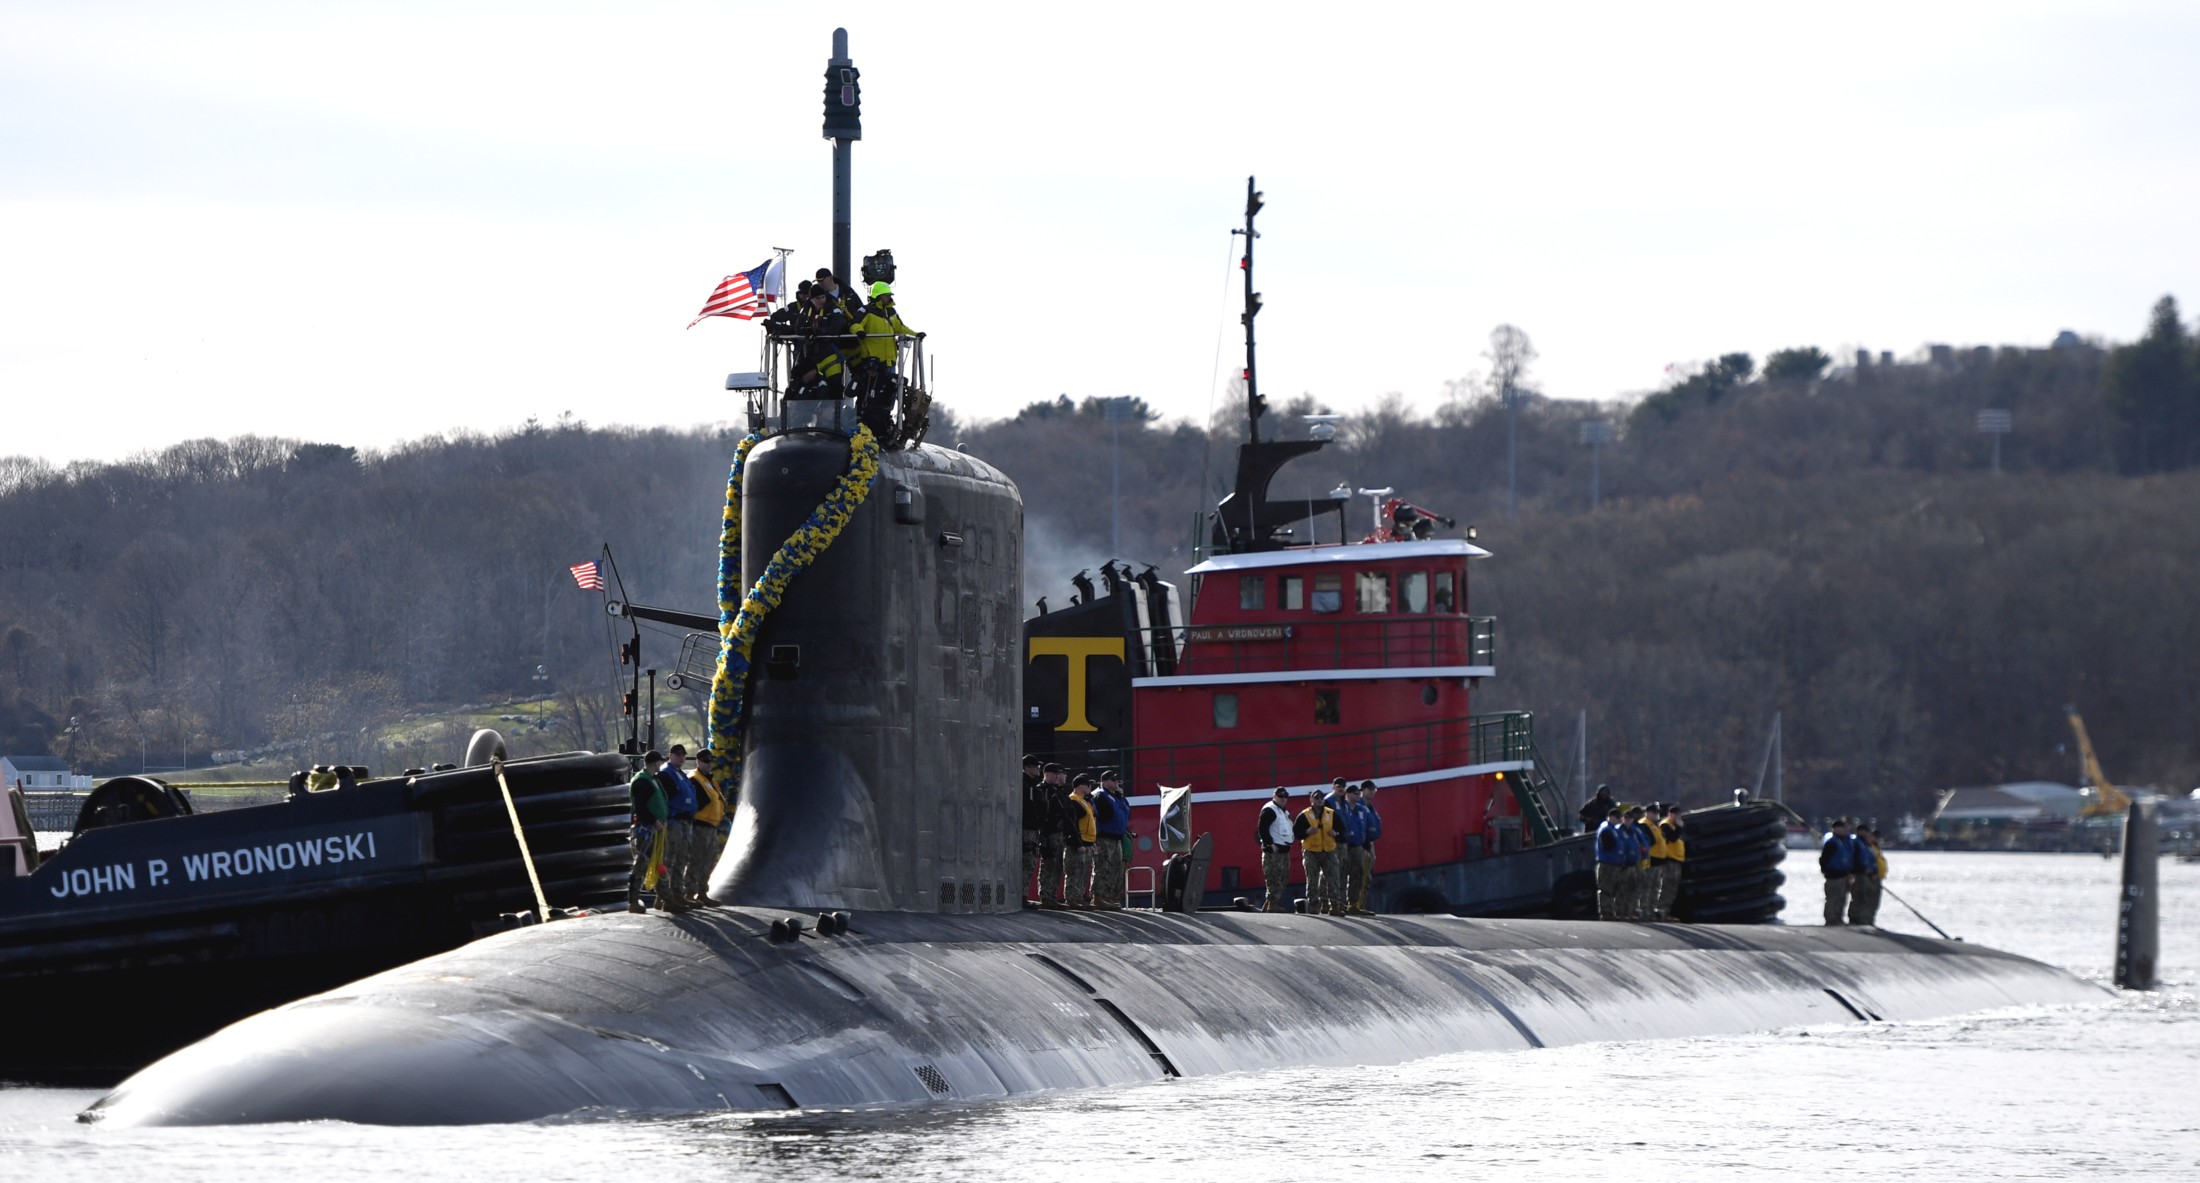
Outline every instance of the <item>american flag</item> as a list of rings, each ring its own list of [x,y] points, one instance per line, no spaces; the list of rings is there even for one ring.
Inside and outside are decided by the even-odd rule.
[[[602,578],[600,561],[593,560],[572,566],[568,569],[579,587],[585,590],[602,590],[605,586]]]
[[[784,261],[782,257],[776,257],[748,271],[726,277],[713,292],[689,328],[715,315],[746,320],[765,314],[768,304],[780,298],[783,292]]]

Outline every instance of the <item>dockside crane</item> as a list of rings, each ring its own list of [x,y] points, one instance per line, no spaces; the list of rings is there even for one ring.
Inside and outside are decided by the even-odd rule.
[[[2129,809],[2129,798],[2109,781],[2101,767],[2081,716],[2074,705],[2066,703],[2065,712],[2077,743],[2085,777],[2089,784],[2081,787],[2087,798],[2080,809],[2080,816],[2087,817],[2122,815]]]

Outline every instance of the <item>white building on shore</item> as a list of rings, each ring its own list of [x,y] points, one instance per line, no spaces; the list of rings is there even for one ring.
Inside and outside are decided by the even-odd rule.
[[[0,756],[0,784],[16,786],[27,792],[60,791],[88,791],[93,787],[94,777],[74,774],[68,762],[62,758],[49,756],[7,756]]]

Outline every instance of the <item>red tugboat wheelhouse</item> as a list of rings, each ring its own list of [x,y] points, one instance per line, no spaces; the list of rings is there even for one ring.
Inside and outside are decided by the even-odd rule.
[[[1189,907],[1262,891],[1256,819],[1278,785],[1288,790],[1294,814],[1341,776],[1356,785],[1373,780],[1383,828],[1366,902],[1370,910],[1571,917],[1595,914],[1590,838],[1573,834],[1574,814],[1539,759],[1528,712],[1473,714],[1470,696],[1480,680],[1495,676],[1495,620],[1469,612],[1470,565],[1490,554],[1465,536],[1436,537],[1456,522],[1375,488],[1357,491],[1374,499],[1373,530],[1356,539],[1348,524],[1354,490],[1343,486],[1318,499],[1271,500],[1268,489],[1283,464],[1323,449],[1334,429],[1318,418],[1305,440],[1264,439],[1254,356],[1253,221],[1263,201],[1249,180],[1242,266],[1249,440],[1239,447],[1235,487],[1207,517],[1205,548],[1190,570],[1190,612],[1156,570],[1101,563],[1101,587],[1080,572],[1069,605],[1025,620],[1025,750],[1075,769],[1121,768],[1137,818],[1150,820],[1168,788],[1189,789],[1190,820],[1137,825],[1130,887],[1168,895],[1167,847],[1187,853],[1176,875]],[[1703,810],[1688,819],[1716,854],[1717,883],[1689,871],[1676,909],[1683,918],[1745,923],[1772,919],[1782,906],[1773,806]],[[1204,852],[1185,848],[1205,833]],[[1294,856],[1291,882],[1304,882]]]

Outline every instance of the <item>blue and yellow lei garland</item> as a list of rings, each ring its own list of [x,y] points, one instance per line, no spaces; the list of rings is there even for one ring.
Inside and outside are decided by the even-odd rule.
[[[781,601],[793,578],[834,543],[867,497],[879,473],[880,444],[870,427],[861,425],[851,439],[849,467],[822,503],[776,552],[754,584],[736,601],[740,586],[741,481],[747,457],[762,435],[753,432],[740,440],[730,469],[722,530],[719,593],[721,647],[712,686],[709,720],[709,746],[717,753],[721,783],[738,787],[742,768],[745,707],[753,644],[764,619]]]

